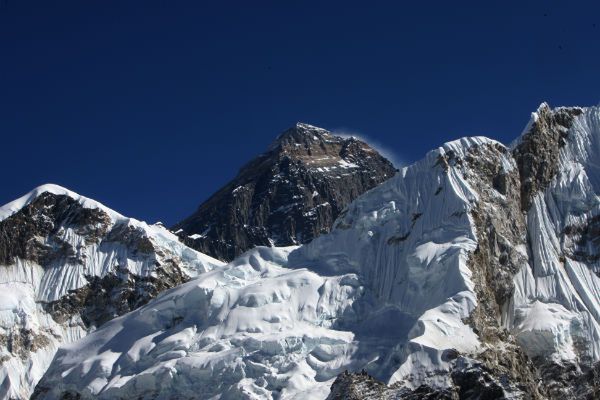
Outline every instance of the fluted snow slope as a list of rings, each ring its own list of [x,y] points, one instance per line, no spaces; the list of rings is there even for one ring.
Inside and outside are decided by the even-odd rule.
[[[558,362],[571,361],[597,362],[600,358],[600,230],[600,146],[600,112],[598,107],[588,108],[575,119],[565,135],[565,144],[559,151],[557,173],[544,191],[537,193],[527,214],[529,253],[529,262],[515,277],[515,294],[509,308],[509,327],[531,357],[539,356],[553,359]],[[535,113],[534,120],[540,117]]]
[[[145,303],[159,291],[219,266],[221,262],[187,248],[172,234],[160,225],[151,225],[125,217],[96,202],[56,185],[43,185],[23,197],[0,208],[0,360],[0,398],[28,398],[61,344],[77,340],[105,321]]]

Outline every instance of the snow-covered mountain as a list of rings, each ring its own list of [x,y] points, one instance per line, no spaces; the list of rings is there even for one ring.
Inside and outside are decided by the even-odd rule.
[[[394,166],[369,145],[355,138],[342,138],[322,129],[306,124],[299,123],[282,133],[269,147],[267,151],[242,167],[238,175],[199,207],[195,213],[172,228],[187,245],[219,259],[230,261],[241,253],[258,245],[269,246],[286,246],[306,243],[320,234],[328,232],[340,212],[356,197],[396,174]]]
[[[151,225],[125,217],[96,202],[55,185],[43,185],[23,197],[0,208],[0,398],[27,399],[50,363],[59,345],[79,339],[111,319],[143,305],[162,291],[180,284],[199,274],[221,266],[221,262],[188,248],[179,242],[178,238],[159,224]]]
[[[485,137],[466,138],[447,143],[359,197],[338,217],[331,232],[298,247],[252,249],[225,266],[218,266],[163,294],[138,309],[107,322],[85,338],[62,346],[36,390],[35,398],[123,399],[127,398],[330,399],[595,399],[600,391],[600,132],[600,108],[552,108],[542,103],[521,136],[509,147]]]

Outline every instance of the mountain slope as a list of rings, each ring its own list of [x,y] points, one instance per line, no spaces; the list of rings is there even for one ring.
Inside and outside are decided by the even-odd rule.
[[[254,248],[226,266],[219,267],[168,292],[139,309],[107,323],[83,339],[61,348],[36,390],[36,398],[169,398],[322,399],[326,398],[485,399],[593,399],[600,389],[599,314],[600,291],[598,233],[600,206],[600,107],[551,109],[544,103],[535,113],[521,137],[509,147],[484,137],[466,138],[451,142],[427,154],[423,160],[402,169],[396,176],[358,197],[336,221],[331,232],[297,248]]]
[[[257,245],[270,246],[285,246],[305,243],[322,233],[329,231],[336,217],[354,198],[394,175],[396,171],[392,164],[365,143],[354,138],[340,138],[323,129],[299,123],[280,135],[266,152],[244,166],[236,177],[200,206],[196,212],[173,228],[187,245],[219,259],[228,260]]]
[[[78,339],[110,319],[139,307],[165,289],[176,286],[203,272],[219,266],[220,262],[186,247],[172,234],[160,225],[149,225],[123,216],[94,201],[55,185],[43,185],[21,198],[0,208],[0,358],[0,398],[28,398],[34,387],[45,371],[59,345]]]
[[[450,143],[428,154],[425,160],[404,169],[395,177],[357,199],[337,222],[333,231],[294,251],[259,248],[249,252],[220,270],[206,274],[163,296],[160,300],[107,324],[83,340],[61,349],[38,389],[39,397],[51,398],[70,393],[86,397],[119,398],[134,396],[149,398],[172,396],[187,398],[201,386],[207,399],[212,396],[251,398],[325,398],[333,381],[343,370],[365,370],[388,383],[402,382],[408,387],[425,383],[434,386],[450,385],[449,372],[457,362],[466,365],[474,364],[470,357],[480,353],[482,344],[476,333],[464,320],[478,306],[471,273],[467,265],[468,257],[477,247],[475,231],[468,213],[478,196],[454,162],[478,148],[490,150],[489,164],[510,160],[510,152],[497,143],[480,137]],[[116,332],[128,332],[127,326],[137,335],[126,334],[115,337]],[[134,350],[115,353],[116,348]]]

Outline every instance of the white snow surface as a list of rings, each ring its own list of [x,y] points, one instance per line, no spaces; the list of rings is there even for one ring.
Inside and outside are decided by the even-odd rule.
[[[229,264],[199,275],[195,280],[167,292],[140,309],[112,321],[81,340],[62,346],[43,380],[46,399],[74,389],[87,399],[197,397],[215,399],[324,399],[334,378],[342,371],[363,369],[387,383],[401,383],[413,388],[425,383],[437,387],[447,386],[450,365],[442,354],[451,348],[476,359],[483,346],[474,331],[463,322],[478,304],[467,259],[479,242],[470,212],[481,199],[466,177],[472,172],[451,162],[446,168],[438,162],[444,154],[463,159],[472,146],[499,145],[492,140],[477,136],[451,142],[427,154],[423,160],[403,169],[393,178],[356,199],[338,219],[332,231],[299,248],[255,248]],[[564,233],[567,226],[588,226],[600,213],[600,110],[593,106],[577,117],[560,154],[560,171],[545,190],[538,194],[527,214],[528,248],[520,249],[529,261],[514,277],[515,293],[504,308],[503,322],[530,356],[542,356],[561,362],[599,361],[600,357],[600,262],[592,257],[590,261],[576,261],[567,250],[574,244]],[[515,170],[515,161],[508,151],[501,162],[505,171]],[[587,243],[587,251],[595,253],[594,243]]]
[[[29,330],[35,335],[43,335],[48,340],[47,344],[28,354],[21,356],[11,353],[6,345],[0,345],[0,357],[4,360],[0,366],[0,398],[28,398],[36,383],[43,375],[59,345],[79,339],[88,333],[80,319],[71,320],[64,324],[57,323],[43,308],[41,302],[57,301],[71,290],[77,289],[87,284],[86,275],[102,277],[114,270],[116,266],[126,266],[129,271],[140,276],[155,275],[156,257],[133,258],[124,243],[112,242],[88,243],[71,229],[65,229],[62,235],[64,242],[78,249],[79,255],[85,257],[85,264],[56,261],[49,266],[43,267],[31,261],[19,259],[9,265],[0,265],[0,335],[22,335],[22,330]],[[223,265],[223,263],[189,248],[180,243],[176,236],[159,224],[151,225],[125,217],[95,201],[82,196],[56,185],[43,185],[20,198],[0,208],[0,221],[8,218],[42,194],[48,192],[59,195],[66,195],[76,200],[85,208],[99,208],[110,216],[113,225],[117,223],[126,224],[142,229],[151,242],[167,256],[178,257],[185,273],[192,277]]]

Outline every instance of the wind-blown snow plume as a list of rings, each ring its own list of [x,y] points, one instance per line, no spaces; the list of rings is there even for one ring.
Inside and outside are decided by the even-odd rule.
[[[369,144],[372,147],[384,157],[390,161],[396,168],[400,168],[406,165],[405,158],[395,150],[368,135],[352,129],[342,127],[333,129],[332,133],[343,138],[354,138]]]

